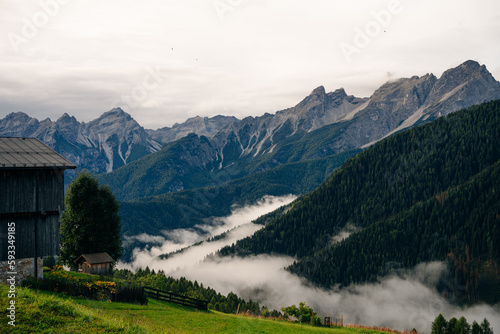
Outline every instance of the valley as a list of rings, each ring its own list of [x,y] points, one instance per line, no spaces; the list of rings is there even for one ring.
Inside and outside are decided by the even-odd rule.
[[[88,123],[80,122],[66,113],[54,123],[49,119],[39,121],[21,112],[10,114],[0,121],[0,136],[30,136],[39,138],[78,166],[96,174],[101,184],[107,185],[119,201],[124,252],[117,269],[160,271],[170,277],[200,282],[225,295],[233,293],[242,298],[275,309],[304,301],[322,314],[343,314],[350,322],[429,332],[432,321],[440,312],[447,318],[463,314],[479,322],[486,315],[495,329],[500,328],[500,269],[500,200],[499,195],[500,85],[483,66],[474,61],[467,61],[437,77],[432,74],[388,81],[366,99],[349,95],[342,88],[328,93],[322,85],[293,107],[257,117],[236,118],[228,116],[194,117],[184,123],[152,130],[145,129],[119,107]],[[75,174],[67,173],[68,183]]]

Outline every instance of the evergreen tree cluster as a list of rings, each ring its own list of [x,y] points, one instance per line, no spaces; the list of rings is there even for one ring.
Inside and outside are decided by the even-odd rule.
[[[449,260],[456,280],[467,289],[466,294],[470,302],[482,298],[478,292],[488,290],[481,287],[481,271],[487,270],[493,278],[491,284],[499,283],[500,235],[499,162],[500,154],[500,101],[493,101],[451,114],[426,125],[391,136],[349,160],[340,168],[319,188],[296,201],[288,212],[272,221],[253,235],[219,251],[223,255],[237,254],[241,256],[265,253],[285,254],[296,257],[298,261],[289,269],[324,287],[375,280],[389,271],[395,262],[398,267],[409,268],[422,261]],[[353,225],[362,229],[342,242],[334,243],[331,238],[348,225]],[[500,300],[498,295],[486,296],[492,302]]]
[[[449,260],[457,281],[465,287],[465,297],[468,301],[489,300],[492,296],[491,291],[480,295],[479,271],[481,264],[478,260],[489,261],[500,258],[500,244],[496,241],[500,235],[500,222],[497,216],[500,211],[500,193],[498,189],[500,182],[500,162],[497,162],[461,186],[452,188],[437,196],[413,206],[410,210],[373,224],[339,243],[300,261],[291,266],[290,271],[306,276],[318,284],[330,286],[340,282],[344,286],[354,282],[375,281],[378,277],[390,273],[391,267],[387,263],[398,263],[400,267],[407,268],[415,266],[419,263],[437,260]]]
[[[276,310],[270,311],[265,307],[260,308],[260,304],[251,300],[246,301],[232,292],[225,296],[209,287],[205,287],[202,283],[195,282],[190,281],[185,278],[176,279],[171,277],[167,277],[162,270],[156,272],[146,267],[146,269],[139,269],[135,274],[130,271],[125,269],[119,270],[115,270],[114,274],[116,278],[125,279],[136,284],[151,287],[157,289],[171,292],[189,297],[209,301],[208,308],[225,313],[235,313],[237,312],[244,313],[248,312],[254,315],[266,315],[270,317],[278,317],[282,314]]]
[[[493,334],[493,331],[488,320],[484,318],[480,325],[474,320],[471,326],[467,321],[463,316],[458,319],[453,318],[448,321],[444,318],[440,313],[432,324],[431,334]]]

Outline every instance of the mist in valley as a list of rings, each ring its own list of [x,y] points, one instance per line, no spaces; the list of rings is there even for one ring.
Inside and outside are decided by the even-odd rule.
[[[339,319],[343,315],[344,323],[363,324],[373,326],[383,326],[402,330],[415,328],[420,332],[429,333],[432,322],[440,312],[447,318],[465,316],[469,323],[475,320],[479,323],[486,317],[496,332],[500,331],[500,306],[478,305],[464,308],[451,304],[440,295],[434,287],[438,281],[443,279],[447,269],[446,264],[442,262],[423,263],[410,270],[387,277],[375,283],[351,286],[347,288],[327,290],[312,286],[308,281],[284,270],[295,261],[293,257],[261,255],[242,258],[238,257],[219,257],[213,254],[221,248],[253,234],[264,226],[251,223],[256,218],[293,201],[295,197],[290,195],[281,197],[265,197],[254,205],[234,209],[231,215],[223,218],[214,218],[211,223],[194,229],[182,229],[164,232],[161,236],[140,235],[133,237],[140,241],[150,243],[151,247],[133,250],[132,262],[126,263],[120,262],[117,268],[126,268],[135,271],[140,268],[148,267],[156,271],[163,270],[167,276],[178,278],[183,277],[204,284],[226,295],[231,291],[246,300],[252,300],[272,310],[304,301],[323,317],[328,314],[334,319]],[[356,232],[357,227],[349,226],[332,238],[332,242],[338,242]],[[210,242],[203,241],[227,231],[225,238]],[[161,260],[158,255],[171,253],[167,259]],[[181,253],[172,253],[185,248]]]

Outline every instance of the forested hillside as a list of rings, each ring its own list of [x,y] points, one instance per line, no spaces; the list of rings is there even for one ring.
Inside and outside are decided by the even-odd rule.
[[[375,281],[378,277],[389,273],[395,266],[407,268],[422,262],[437,260],[449,260],[455,271],[456,282],[464,287],[467,299],[471,301],[483,300],[493,302],[500,300],[500,292],[499,287],[488,289],[491,284],[499,284],[479,279],[493,269],[497,271],[494,260],[500,258],[499,238],[500,234],[500,162],[497,162],[464,184],[441,193],[424,202],[419,203],[404,213],[377,222],[337,244],[305,258],[291,266],[291,271],[307,277],[315,283],[327,287],[340,283],[345,286],[351,283],[370,281]],[[391,266],[386,265],[391,261]]]
[[[187,228],[204,223],[207,217],[230,215],[232,205],[243,205],[254,203],[265,195],[280,196],[290,194],[304,194],[314,189],[328,178],[331,173],[349,158],[362,150],[354,150],[319,159],[282,165],[265,172],[258,173],[217,186],[207,187],[170,193],[153,197],[148,197],[121,203],[120,212],[122,219],[122,230],[125,235],[134,235],[142,233],[155,234],[164,229]]]
[[[324,286],[372,280],[383,273],[391,261],[396,261],[403,267],[409,267],[421,261],[449,258],[461,271],[468,272],[474,259],[482,259],[481,265],[486,265],[486,259],[495,268],[499,255],[500,236],[499,221],[497,162],[500,156],[500,100],[469,108],[437,120],[433,123],[394,135],[349,160],[322,186],[294,203],[290,211],[272,222],[252,236],[222,250],[222,255],[237,254],[242,255],[266,253],[290,254],[301,260],[290,269]],[[332,238],[348,224],[365,229],[339,244],[333,244]],[[480,285],[473,277],[467,281],[479,289]],[[470,299],[477,298],[472,288]]]

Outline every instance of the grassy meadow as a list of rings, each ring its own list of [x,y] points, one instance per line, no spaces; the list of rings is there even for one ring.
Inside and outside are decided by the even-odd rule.
[[[123,303],[115,303],[91,300],[77,297],[70,297],[60,294],[17,287],[16,292],[16,326],[12,327],[7,324],[8,287],[0,284],[0,333],[155,333],[294,333],[375,334],[379,332],[373,330],[350,328],[324,328],[301,325],[280,320],[269,320],[230,314],[226,314],[213,311],[200,311],[164,302],[149,299],[148,305],[142,305]]]

